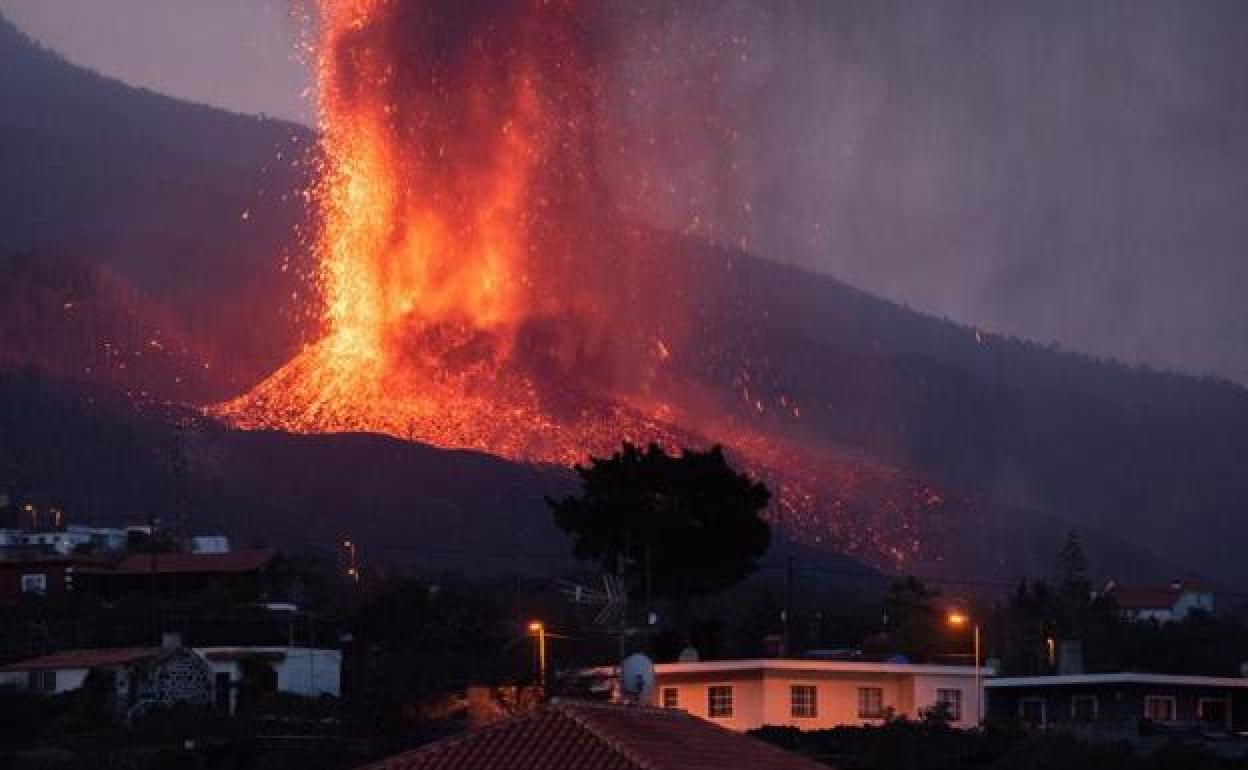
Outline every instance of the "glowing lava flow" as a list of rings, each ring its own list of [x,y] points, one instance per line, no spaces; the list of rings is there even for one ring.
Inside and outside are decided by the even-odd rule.
[[[613,338],[606,304],[596,295],[593,256],[578,252],[592,242],[596,204],[584,154],[592,146],[594,67],[575,2],[400,2],[323,0],[317,63],[324,161],[317,197],[323,226],[318,244],[326,336],[252,391],[216,410],[239,427],[274,427],[303,432],[374,430],[444,446],[474,448],[517,459],[570,462],[617,445],[620,440],[676,439],[662,424],[665,408],[632,394],[602,397],[613,386],[603,375],[629,357],[629,346]]]
[[[573,0],[321,0],[317,57],[323,164],[314,196],[322,222],[317,243],[325,336],[248,393],[212,410],[236,426],[313,433],[345,431],[380,432],[445,447],[477,449],[521,461],[572,463],[616,449],[621,441],[656,441],[669,447],[705,445],[707,433],[734,450],[778,491],[776,513],[808,543],[830,543],[896,567],[918,550],[924,503],[866,509],[855,521],[848,508],[855,489],[901,486],[884,471],[860,474],[859,466],[793,450],[777,438],[715,413],[714,400],[693,395],[712,389],[671,374],[669,360],[685,341],[694,320],[683,317],[692,291],[705,291],[706,277],[668,273],[640,236],[613,220],[595,174],[597,77],[594,32]]]

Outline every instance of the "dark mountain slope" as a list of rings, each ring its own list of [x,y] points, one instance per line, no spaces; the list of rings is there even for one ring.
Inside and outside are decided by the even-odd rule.
[[[630,287],[659,304],[694,316],[692,333],[672,348],[670,380],[703,382],[715,412],[814,445],[862,457],[900,485],[932,482],[951,500],[929,524],[965,546],[947,572],[1046,572],[1065,528],[1073,524],[1103,539],[1104,570],[1198,571],[1236,583],[1248,577],[1235,545],[1248,535],[1248,393],[1226,383],[1137,369],[996,336],[931,318],[851,289],[837,281],[681,238],[650,232],[646,284]],[[64,325],[56,313],[58,272],[15,269],[34,289],[11,286],[0,342],[11,365],[31,364],[63,377],[97,359],[106,341],[130,351],[144,349],[154,328],[176,340],[179,356],[144,357],[146,367],[107,384],[203,402],[240,392],[287,359],[304,330],[288,299],[305,288],[293,230],[304,215],[298,192],[307,182],[301,160],[310,135],[288,124],[233,115],[133,89],[68,64],[0,22],[0,170],[0,254],[34,246],[42,259],[67,254],[91,273],[97,324]],[[349,522],[400,522],[424,509],[395,493],[396,504],[350,505],[355,475],[384,474],[373,483],[398,490],[410,461],[422,484],[437,485],[435,457],[382,438],[239,436],[210,429],[202,465],[230,469],[203,479],[204,516],[243,515],[236,523],[261,528],[266,520],[329,535]],[[97,449],[111,475],[49,455],[37,486],[103,513],[144,512],[162,471],[157,441],[141,451]],[[519,483],[473,465],[478,483],[443,487],[440,505],[463,511],[493,505],[491,486]],[[67,436],[100,431],[126,447],[132,413],[116,409],[105,419],[41,417]],[[913,496],[901,488],[859,496],[855,516],[888,518],[891,502]],[[352,474],[317,473],[319,507],[300,491],[308,468],[354,467],[353,451],[369,459]],[[213,364],[192,392],[168,386],[200,360]],[[677,295],[674,288],[695,285],[710,291]],[[249,470],[254,465],[287,469],[270,475]],[[281,257],[292,253],[295,269],[281,271]],[[509,532],[480,530],[507,544]],[[286,454],[304,459],[281,467]]]
[[[138,403],[130,399],[58,384],[29,372],[0,372],[0,467],[10,478],[3,489],[42,507],[57,506],[77,522],[145,521],[154,514],[167,527],[178,515],[173,470],[176,457],[185,469],[182,512],[188,529],[197,532],[225,532],[238,542],[275,544],[287,549],[336,553],[343,536],[359,543],[368,566],[433,571],[450,570],[478,574],[558,575],[574,567],[569,540],[556,528],[543,498],[569,492],[576,482],[570,470],[512,463],[481,453],[454,451],[368,434],[300,436],[268,431],[234,432],[181,408]],[[852,560],[826,551],[789,546],[779,535],[771,558],[782,563],[786,554],[797,554],[803,567],[820,569],[826,582],[880,587],[880,574]]]
[[[1248,390],[1227,382],[1137,368],[997,336],[919,314],[845,286],[833,279],[670,236],[655,235],[649,250],[669,274],[659,276],[651,293],[664,297],[665,287],[685,285],[688,271],[713,290],[674,298],[697,318],[690,338],[672,352],[673,382],[692,380],[715,384],[716,411],[810,443],[846,449],[959,494],[1021,540],[1035,536],[1034,514],[1052,516],[1073,526],[1103,534],[1233,582],[1245,578],[1235,545],[1248,535]],[[989,536],[952,524],[956,539]],[[1015,510],[1016,521],[1001,520],[1002,508]]]
[[[268,370],[289,353],[295,343],[290,296],[301,288],[296,230],[303,220],[304,159],[312,136],[305,128],[287,123],[231,114],[131,87],[70,64],[31,42],[0,16],[0,170],[0,253],[24,248],[73,255],[99,263],[137,291],[158,298],[205,346],[230,366],[217,373],[236,388]],[[283,257],[292,257],[291,268],[283,272]]]

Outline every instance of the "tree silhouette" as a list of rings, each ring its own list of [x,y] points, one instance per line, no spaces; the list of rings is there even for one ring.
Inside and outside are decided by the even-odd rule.
[[[1091,589],[1086,555],[1077,532],[1070,530],[1059,557],[1059,584],[1064,597],[1086,603]]]
[[[609,458],[592,458],[589,466],[576,466],[582,487],[580,493],[556,501],[548,498],[557,526],[574,537],[574,554],[578,559],[598,561],[608,572],[626,577],[650,597],[671,599],[682,614],[692,598],[723,590],[753,573],[770,540],[770,527],[759,515],[771,497],[766,485],[730,468],[720,446],[706,451],[685,450],[675,458],[653,443],[644,451],[627,442]]]

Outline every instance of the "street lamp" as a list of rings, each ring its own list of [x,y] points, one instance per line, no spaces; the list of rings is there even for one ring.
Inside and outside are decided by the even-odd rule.
[[[541,685],[543,695],[545,695],[547,683],[546,642],[546,631],[543,623],[539,621],[531,621],[528,626],[528,630],[536,636],[538,648],[539,676],[539,681]]]
[[[983,725],[983,701],[985,693],[982,684],[982,677],[980,661],[981,655],[981,636],[980,627],[977,621],[973,621],[967,613],[959,610],[951,610],[947,616],[947,623],[956,628],[964,628],[970,625],[973,629],[973,645],[974,679],[976,691],[976,707],[977,725]]]

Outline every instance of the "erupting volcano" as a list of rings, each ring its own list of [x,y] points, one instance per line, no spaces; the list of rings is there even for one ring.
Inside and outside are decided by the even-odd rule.
[[[679,361],[696,338],[691,307],[715,291],[715,277],[673,265],[650,232],[627,221],[609,202],[594,154],[605,147],[597,23],[575,0],[431,0],[322,0],[316,60],[321,116],[320,184],[311,192],[322,220],[316,246],[323,306],[323,337],[250,392],[214,410],[236,426],[304,432],[370,431],[446,447],[475,449],[522,461],[569,464],[612,450],[625,440],[677,447],[722,442],[778,489],[782,516],[806,541],[831,543],[896,567],[919,551],[931,492],[912,490],[921,503],[882,506],[850,523],[845,500],[865,484],[863,466],[830,459],[830,449],[801,450],[775,430],[721,410],[724,393],[750,392],[750,382],[701,382]],[[785,415],[799,416],[799,406],[784,401]]]
[[[474,448],[524,460],[571,462],[630,437],[639,440],[660,437],[664,407],[645,398],[648,358],[663,359],[667,342],[652,340],[654,356],[639,355],[635,341],[624,339],[628,313],[605,279],[623,261],[592,174],[595,73],[591,37],[574,2],[462,3],[334,2],[321,6],[322,37],[318,49],[324,164],[317,196],[323,223],[318,245],[326,336],[259,387],[220,410],[241,426],[270,425],[298,431],[376,430],[445,446]]]

